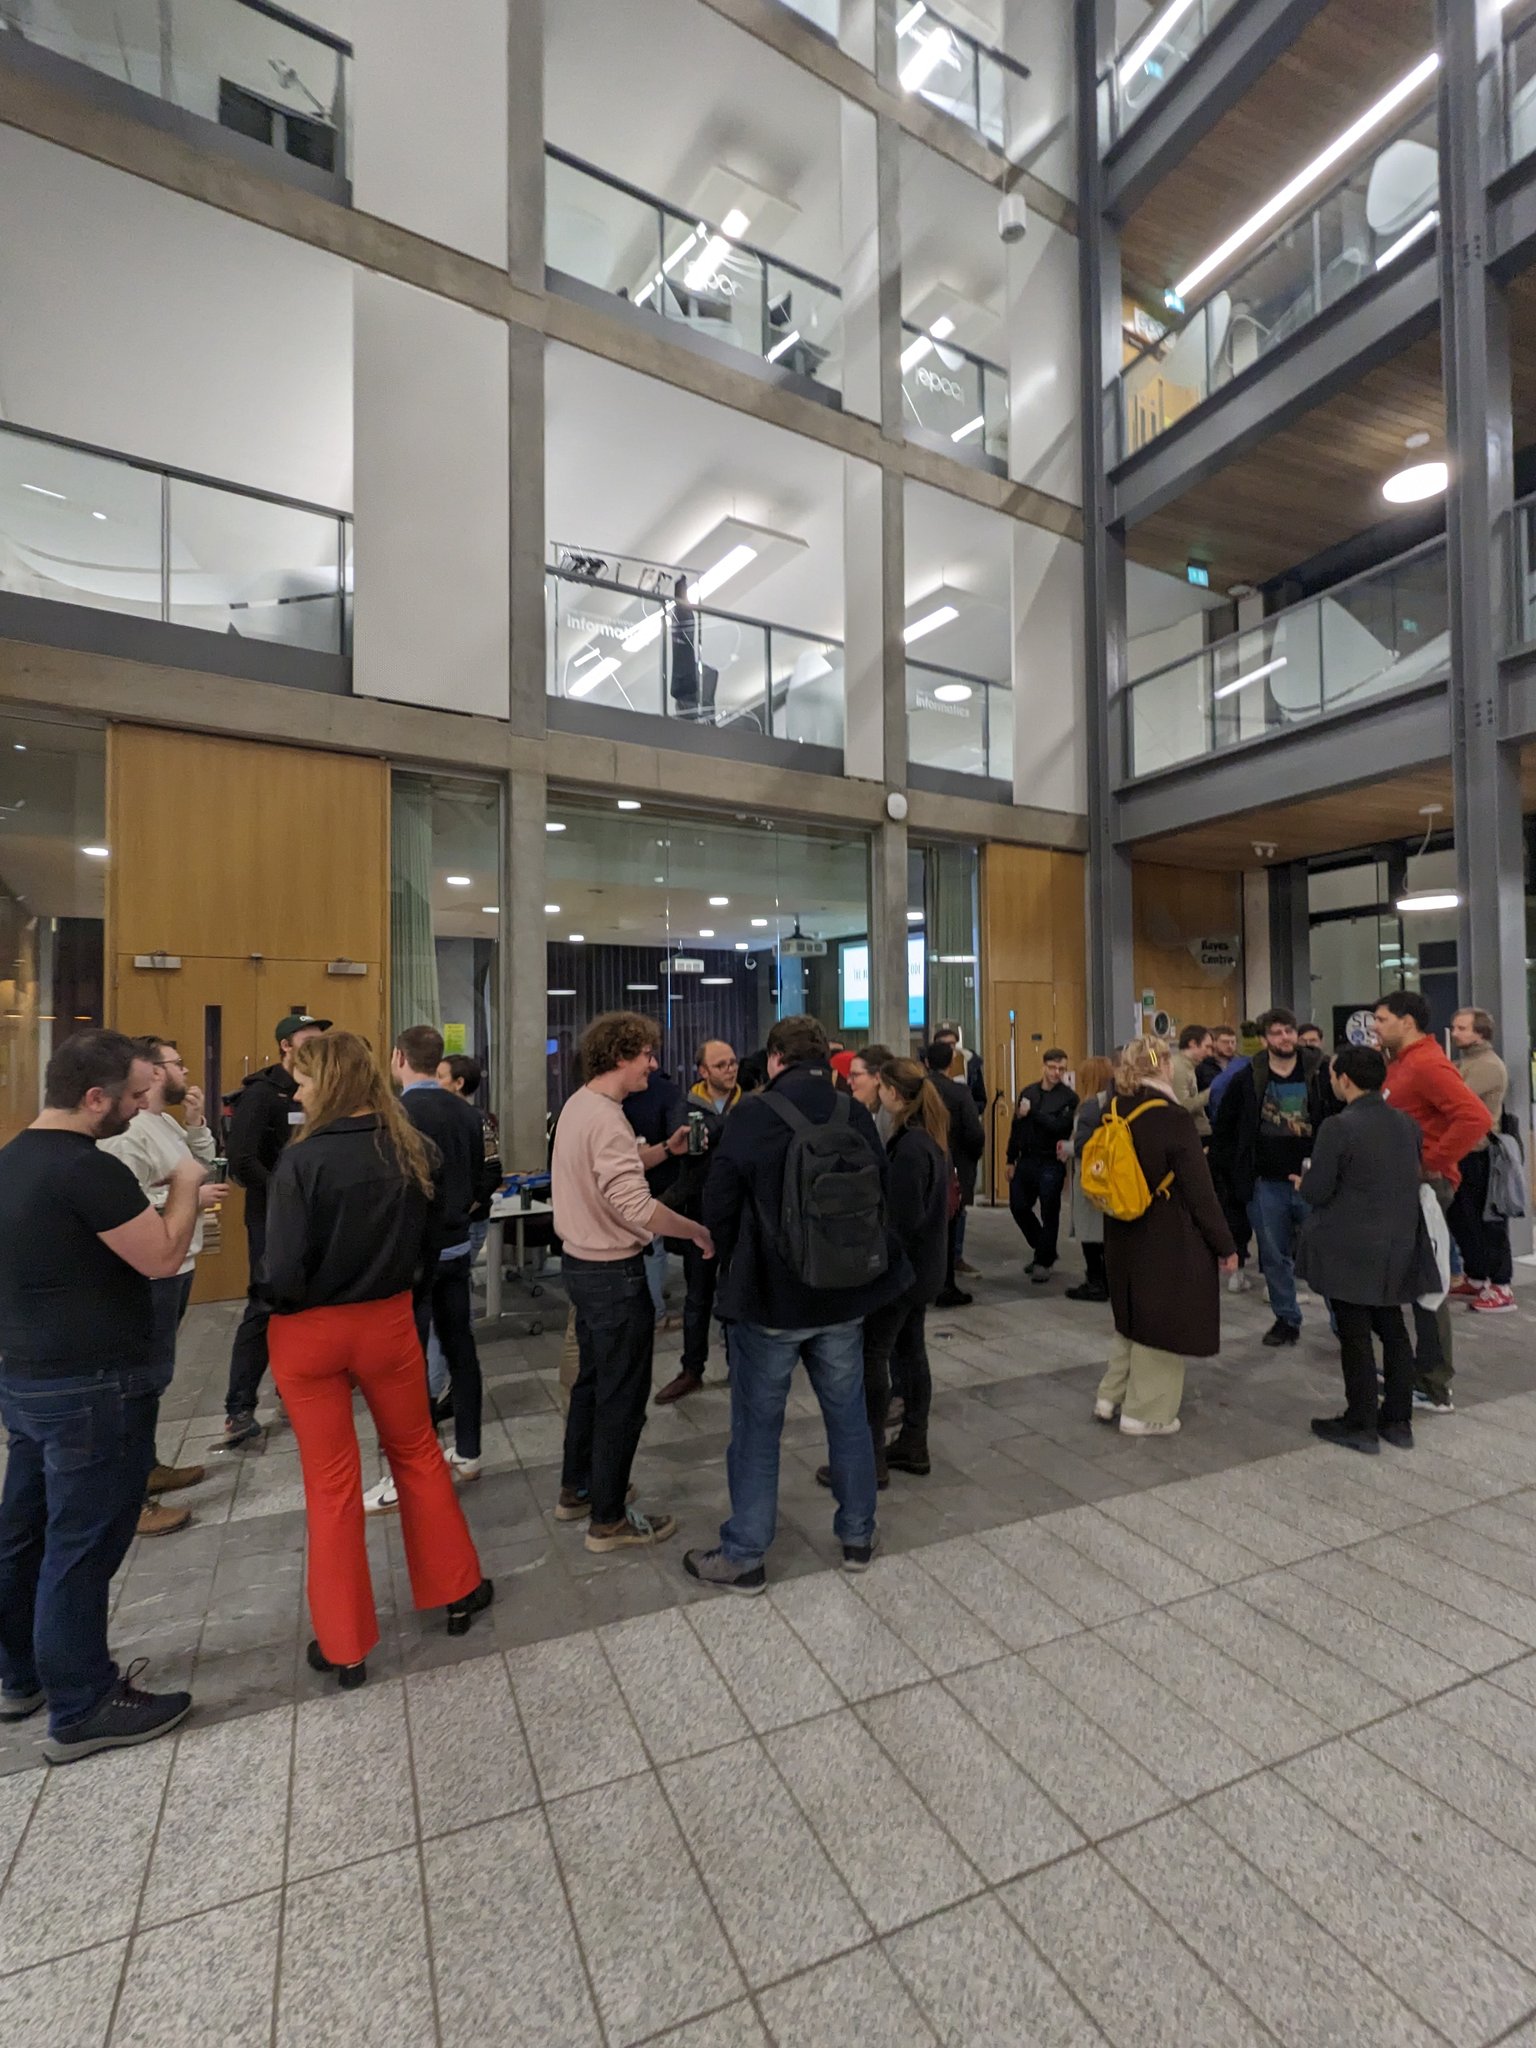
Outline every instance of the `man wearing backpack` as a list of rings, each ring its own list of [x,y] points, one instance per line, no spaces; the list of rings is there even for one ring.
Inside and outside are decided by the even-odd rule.
[[[831,1486],[837,1505],[834,1527],[848,1571],[867,1569],[875,1547],[876,1477],[864,1395],[862,1321],[910,1287],[912,1272],[885,1219],[886,1156],[868,1109],[834,1087],[826,1035],[816,1018],[800,1014],[776,1022],[767,1041],[767,1088],[742,1100],[728,1118],[704,1195],[704,1218],[721,1264],[716,1308],[728,1331],[733,1430],[727,1464],[732,1510],[716,1549],[688,1551],[683,1563],[692,1577],[720,1588],[754,1595],[766,1587],[764,1559],[776,1531],[779,1456],[786,1401],[795,1364],[803,1360],[826,1422]]]

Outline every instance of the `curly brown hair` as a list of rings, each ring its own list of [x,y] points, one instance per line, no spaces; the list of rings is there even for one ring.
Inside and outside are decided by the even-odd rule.
[[[591,1023],[581,1038],[579,1049],[580,1070],[585,1081],[589,1081],[646,1051],[660,1048],[660,1029],[654,1020],[636,1012],[620,1011],[600,1015]]]

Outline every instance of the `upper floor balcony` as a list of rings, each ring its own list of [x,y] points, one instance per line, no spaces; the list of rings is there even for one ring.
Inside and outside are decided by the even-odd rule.
[[[1007,151],[1009,136],[1009,77],[1028,79],[1029,69],[951,24],[925,0],[899,0],[895,26],[897,75],[901,88],[958,121],[998,153]]]
[[[953,323],[940,319],[926,329],[903,321],[904,348],[900,359],[904,417],[908,430],[942,450],[969,459],[979,457],[1005,474],[1008,461],[1009,391],[1007,371],[949,339]]]
[[[1100,149],[1107,150],[1132,127],[1174,77],[1183,69],[1217,24],[1234,11],[1239,0],[1169,0],[1157,9],[1154,19],[1123,45],[1098,83]]]

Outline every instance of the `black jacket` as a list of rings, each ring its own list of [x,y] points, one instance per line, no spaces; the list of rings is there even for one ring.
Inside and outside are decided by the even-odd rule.
[[[746,1096],[730,1114],[704,1191],[703,1219],[714,1239],[721,1270],[715,1311],[725,1321],[740,1320],[775,1329],[806,1329],[853,1321],[897,1298],[912,1286],[913,1276],[900,1245],[892,1232],[887,1273],[863,1287],[832,1292],[807,1288],[782,1260],[773,1242],[782,1205],[785,1166],[791,1131],[765,1100],[766,1093]],[[829,1067],[805,1061],[788,1068],[769,1084],[816,1124],[830,1120],[836,1096]],[[851,1127],[866,1139],[888,1186],[888,1160],[869,1112],[855,1101],[850,1103]]]
[[[460,1096],[433,1083],[406,1087],[401,1099],[402,1106],[415,1127],[432,1143],[438,1155],[433,1210],[434,1247],[437,1252],[468,1241],[471,1214],[481,1195],[485,1178],[484,1137],[480,1113]]]
[[[931,1303],[944,1286],[947,1268],[950,1159],[921,1126],[909,1122],[893,1135],[888,1146],[887,1219],[905,1253],[914,1277],[907,1297],[911,1302]],[[964,1095],[963,1083],[949,1083]]]
[[[231,1178],[246,1192],[245,1219],[255,1259],[259,1255],[265,1221],[267,1186],[292,1134],[304,1120],[297,1106],[295,1080],[280,1061],[246,1077],[238,1090],[224,1099],[232,1107],[226,1143]]]
[[[1252,1199],[1256,1176],[1256,1153],[1262,1100],[1269,1083],[1269,1054],[1262,1048],[1224,1089],[1214,1122],[1209,1150],[1213,1167],[1220,1172],[1234,1199],[1245,1205]],[[1297,1055],[1307,1082],[1307,1103],[1315,1135],[1341,1106],[1332,1091],[1327,1058],[1315,1049],[1299,1048]]]
[[[267,1184],[266,1241],[257,1290],[277,1314],[388,1298],[412,1290],[429,1266],[433,1220],[429,1200],[401,1171],[375,1116],[344,1119],[318,1130],[283,1155]]]
[[[1422,1135],[1418,1124],[1374,1092],[1360,1097],[1316,1131],[1311,1166],[1302,1178],[1301,1195],[1313,1207],[1300,1232],[1295,1270],[1314,1291],[1328,1299],[1369,1306],[1401,1305],[1439,1289],[1438,1270],[1421,1216]]]
[[[1055,1161],[1057,1143],[1071,1139],[1079,1098],[1063,1081],[1049,1089],[1040,1081],[1029,1084],[1021,1092],[1021,1099],[1028,1099],[1032,1108],[1026,1117],[1015,1113],[1005,1158],[1010,1165],[1023,1158]]]
[[[678,1100],[673,1116],[672,1131],[686,1127],[693,1114],[702,1116],[706,1150],[698,1154],[686,1153],[677,1160],[675,1178],[666,1196],[667,1206],[694,1220],[702,1220],[704,1193],[722,1137],[726,1119],[743,1098],[739,1087],[723,1112],[716,1109],[712,1100],[693,1091]],[[669,1240],[669,1244],[679,1250],[688,1240]]]
[[[645,1089],[627,1096],[622,1103],[624,1113],[640,1142],[646,1145],[664,1144],[677,1126],[682,1098],[676,1081],[668,1074],[659,1069],[651,1074]],[[670,1190],[680,1171],[678,1158],[668,1155],[646,1171],[647,1184],[653,1197],[670,1204]]]
[[[941,1097],[949,1116],[949,1154],[959,1178],[962,1203],[968,1205],[974,1201],[978,1166],[985,1149],[985,1135],[972,1094],[966,1083],[930,1072],[929,1077]]]

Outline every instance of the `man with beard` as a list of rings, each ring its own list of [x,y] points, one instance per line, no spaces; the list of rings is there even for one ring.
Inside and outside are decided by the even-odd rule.
[[[107,1644],[109,1587],[132,1539],[154,1454],[155,1382],[152,1281],[176,1277],[188,1254],[200,1210],[217,1196],[190,1152],[171,1171],[164,1210],[154,1209],[126,1165],[98,1150],[99,1139],[121,1135],[148,1100],[156,1069],[121,1032],[89,1030],[62,1042],[46,1066],[43,1112],[0,1152],[0,1413],[10,1440],[0,1508],[0,1721],[18,1722],[49,1706],[44,1754],[53,1764],[151,1739],[177,1725],[191,1708],[189,1693],[144,1693],[112,1663]]]

